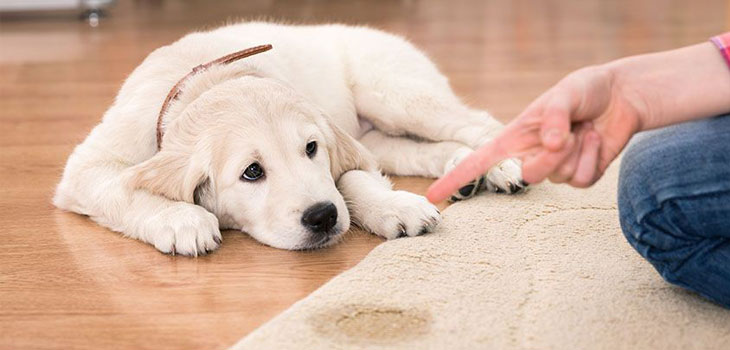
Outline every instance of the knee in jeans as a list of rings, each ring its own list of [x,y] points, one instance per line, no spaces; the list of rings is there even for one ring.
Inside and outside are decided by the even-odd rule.
[[[633,190],[645,188],[649,179],[655,176],[658,169],[662,169],[665,165],[665,161],[662,156],[662,145],[661,138],[647,135],[643,137],[637,136],[629,145],[624,153],[621,162],[620,179],[619,190],[623,189],[627,186]],[[631,192],[636,194],[636,191]],[[643,194],[639,192],[638,195]]]
[[[691,247],[696,240],[683,232],[683,214],[676,204],[682,198],[658,198],[657,191],[651,184],[651,177],[656,174],[661,158],[656,156],[646,144],[639,143],[633,145],[627,152],[622,163],[619,181],[618,201],[620,222],[624,234],[629,242],[641,255],[652,263],[665,278],[669,277],[663,272],[680,263],[691,254]]]
[[[621,223],[625,234],[629,234],[626,229],[635,227],[641,220],[645,213],[649,212],[653,212],[659,209],[659,205],[656,201],[656,195],[651,187],[650,182],[652,175],[657,171],[658,165],[658,161],[656,156],[652,154],[652,148],[649,140],[644,139],[637,142],[632,142],[622,158],[619,178],[618,191],[618,204]]]
[[[627,240],[641,256],[650,262],[664,279],[671,283],[680,284],[686,276],[683,267],[689,261],[696,258],[696,253],[711,242],[688,233],[689,228],[685,224],[684,214],[677,206],[677,201],[681,201],[681,198],[667,199],[657,203],[653,209],[647,209],[648,203],[638,204],[632,201],[645,200],[645,197],[635,198],[635,194],[625,192],[620,196],[619,205],[619,213],[622,230]],[[645,212],[639,213],[635,210],[638,205]]]
[[[671,229],[673,225],[671,214],[659,209],[641,218],[635,216],[627,215],[625,211],[621,213],[621,227],[628,242],[640,255],[650,262],[664,279],[675,284],[679,277],[675,273],[677,267],[682,265],[692,255],[694,243],[672,233]]]

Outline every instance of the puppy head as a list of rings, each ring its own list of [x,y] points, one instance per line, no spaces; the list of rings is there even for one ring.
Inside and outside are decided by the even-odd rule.
[[[203,206],[218,217],[222,227],[244,231],[262,243],[282,249],[305,249],[323,247],[336,242],[339,236],[349,228],[350,218],[343,198],[335,186],[336,179],[346,170],[372,166],[362,146],[327,120],[315,106],[296,94],[294,90],[270,79],[246,76],[231,79],[210,88],[182,108],[180,114],[167,126],[161,151],[148,160],[132,168],[131,182],[133,186],[176,200],[194,203]]]

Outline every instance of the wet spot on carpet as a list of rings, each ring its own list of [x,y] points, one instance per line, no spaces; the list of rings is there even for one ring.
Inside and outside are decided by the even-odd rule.
[[[357,342],[361,341],[383,343],[392,343],[411,339],[427,333],[430,326],[431,317],[427,312],[413,308],[404,308],[369,305],[348,305],[328,310],[312,318],[313,327],[320,333],[327,336]]]

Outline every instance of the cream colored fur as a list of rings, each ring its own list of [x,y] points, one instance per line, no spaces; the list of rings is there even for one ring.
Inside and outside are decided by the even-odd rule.
[[[243,230],[264,244],[285,249],[315,248],[336,242],[352,221],[382,237],[414,236],[431,230],[439,222],[439,212],[420,195],[394,190],[378,168],[390,174],[438,177],[496,132],[500,125],[486,113],[465,107],[452,92],[446,79],[422,53],[400,37],[366,28],[337,25],[291,26],[257,22],[232,25],[210,31],[190,34],[172,44],[153,51],[129,77],[103,119],[70,156],[53,202],[60,208],[90,216],[93,220],[125,235],[152,244],[162,252],[195,255],[214,250],[221,242],[220,228]],[[157,152],[155,132],[158,112],[170,88],[193,67],[229,53],[261,44],[272,44],[274,49],[225,66],[215,66],[185,82],[179,99],[173,102],[164,118],[162,150]],[[302,224],[302,213],[315,204],[332,202],[337,209],[337,222],[326,238],[316,240]],[[487,173],[490,188],[511,191],[520,183],[519,163],[510,162]],[[242,173],[254,162],[263,167],[265,176],[256,181],[242,180]],[[311,158],[304,151],[309,142],[317,142],[318,150]]]

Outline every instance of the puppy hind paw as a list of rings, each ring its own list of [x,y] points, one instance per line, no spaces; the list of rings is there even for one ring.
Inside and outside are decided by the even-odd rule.
[[[529,186],[522,178],[520,161],[516,159],[507,159],[490,169],[487,174],[485,184],[487,190],[491,192],[512,194],[524,191]]]

